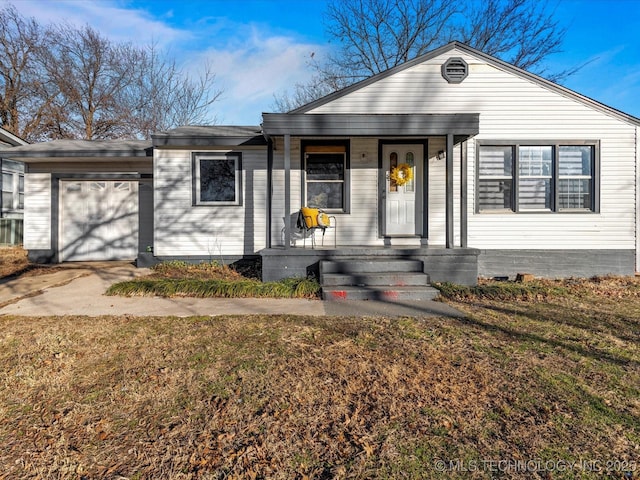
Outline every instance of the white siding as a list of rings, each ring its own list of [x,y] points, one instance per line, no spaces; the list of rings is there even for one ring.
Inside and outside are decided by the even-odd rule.
[[[27,173],[25,176],[25,203],[24,226],[24,248],[28,250],[44,250],[51,249],[51,175],[48,173]]]
[[[218,150],[219,151],[242,151],[242,206],[193,206],[192,179],[192,152],[187,150],[156,149],[154,159],[154,255],[159,256],[206,256],[212,259],[224,260],[225,256],[236,256],[256,253],[265,247],[266,231],[266,173],[267,157],[266,148],[258,149],[234,149]]]
[[[563,94],[543,87],[539,84],[488,64],[464,52],[453,50],[445,54],[382,79],[315,109],[309,113],[408,114],[414,113],[433,114],[480,113],[480,130],[477,140],[600,140],[600,214],[540,213],[512,214],[475,214],[475,141],[468,141],[468,167],[469,204],[468,243],[470,247],[486,249],[555,248],[590,249],[640,249],[636,244],[636,170],[637,152],[636,127]],[[444,163],[432,159],[434,148],[430,149],[429,210],[430,244],[442,243],[444,211]],[[449,84],[440,74],[441,64],[451,56],[462,56],[469,65],[469,77],[459,84]],[[456,244],[459,244],[459,152],[456,148],[455,196]]]
[[[337,235],[337,243],[341,246],[354,246],[382,244],[382,240],[378,238],[379,231],[378,196],[378,138],[350,138],[350,183],[347,187],[350,193],[350,214],[335,214],[338,228],[327,230],[324,246],[333,245],[334,240],[333,235]],[[282,138],[278,138],[274,152],[272,242],[273,246],[283,246],[283,236],[284,220],[282,214],[284,210],[284,155]],[[302,189],[303,174],[301,167],[300,138],[294,136],[291,140],[291,207],[290,218],[294,227],[297,213],[303,204]]]
[[[429,245],[444,245],[446,235],[445,200],[445,180],[446,176],[445,165],[445,160],[441,160],[437,158],[437,152],[446,150],[446,140],[443,136],[429,139],[428,172],[428,219]]]

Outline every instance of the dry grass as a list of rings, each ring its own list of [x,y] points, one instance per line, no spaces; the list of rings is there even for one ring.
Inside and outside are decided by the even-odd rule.
[[[43,265],[33,264],[28,261],[27,255],[27,251],[20,247],[4,246],[0,248],[0,278],[11,277],[34,276],[58,271],[61,267],[57,265]]]
[[[232,281],[246,279],[241,273],[229,266],[220,264],[215,262],[190,263],[179,261],[171,261],[161,263],[152,267],[152,274],[146,278],[161,279],[184,279],[207,280],[215,280]]]
[[[0,478],[216,479],[247,478],[556,478],[623,478],[625,468],[639,479],[640,427],[640,298],[618,281],[606,287],[591,285],[561,296],[548,295],[543,301],[494,300],[475,295],[453,303],[470,314],[467,319],[332,319],[278,316],[203,318],[0,318],[0,464],[4,466]],[[563,471],[494,471],[488,461],[545,461],[548,469],[562,462],[584,462]],[[597,475],[586,471],[590,466],[603,469]],[[438,472],[439,460],[447,461],[445,471]]]
[[[0,278],[6,277],[24,272],[30,266],[27,258],[27,252],[20,247],[0,247]]]

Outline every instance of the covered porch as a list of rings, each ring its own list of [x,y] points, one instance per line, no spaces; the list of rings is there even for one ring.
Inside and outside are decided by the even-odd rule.
[[[477,250],[467,247],[467,139],[479,132],[479,113],[440,115],[263,114],[263,131],[268,140],[268,203],[267,248],[261,251],[264,281],[319,272],[322,261],[400,259],[420,259],[431,281],[450,281],[473,285],[477,279]],[[292,219],[303,206],[320,207],[336,218],[337,228],[327,230],[324,246],[313,248],[307,240],[305,249]],[[409,184],[395,183],[391,172],[406,161],[410,164],[412,175]]]

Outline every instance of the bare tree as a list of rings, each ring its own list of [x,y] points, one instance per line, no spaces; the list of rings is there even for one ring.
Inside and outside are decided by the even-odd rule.
[[[202,73],[190,74],[176,66],[175,61],[157,51],[154,47],[140,47],[127,43],[113,42],[89,26],[75,27],[66,24],[43,27],[35,20],[22,17],[12,5],[0,9],[0,117],[3,127],[28,140],[38,141],[56,138],[74,138],[97,139],[128,137],[148,138],[154,131],[187,124],[215,123],[215,117],[210,114],[211,106],[220,96],[220,92],[214,88],[215,76],[210,66],[206,65]]]
[[[543,62],[551,54],[559,52],[566,32],[554,18],[547,2],[530,0],[330,0],[326,14],[327,32],[339,45],[321,65],[316,62],[310,64],[315,73],[310,83],[296,85],[294,92],[276,96],[275,107],[280,111],[287,111],[317,98],[316,93],[325,94],[396,66],[453,40],[457,40],[522,68],[557,81],[576,70],[550,74]]]
[[[115,45],[89,26],[78,29],[68,26],[56,26],[48,32],[49,48],[42,50],[43,60],[49,79],[58,87],[59,92],[51,108],[52,136],[92,139],[101,138],[114,138],[131,135],[129,112],[128,106],[122,102],[124,92],[134,84],[136,67],[141,57],[140,52],[128,44]]]
[[[44,112],[48,109],[52,94],[47,91],[46,84],[43,80],[43,72],[40,64],[37,60],[37,52],[42,48],[43,34],[42,28],[35,20],[23,18],[11,4],[0,10],[0,120],[4,128],[23,138],[31,138],[36,134],[39,124],[43,118]]]
[[[210,107],[220,96],[220,91],[214,89],[215,76],[208,64],[200,76],[192,76],[176,66],[176,62],[161,54],[153,45],[147,48],[137,48],[128,43],[116,44],[103,37],[89,26],[79,29],[59,26],[50,34],[56,45],[45,53],[48,76],[58,87],[60,92],[52,109],[50,117],[52,123],[49,136],[94,139],[133,137],[149,138],[152,132],[186,124],[214,123],[215,119],[210,116]]]
[[[356,81],[388,69],[407,61],[446,41],[444,34],[445,29],[455,12],[455,0],[331,0],[328,5],[327,16],[327,31],[330,37],[334,38],[340,43],[340,48],[328,61],[332,72],[341,72],[348,82]]]
[[[485,0],[471,4],[466,20],[453,32],[461,41],[483,52],[497,57],[518,67],[557,81],[572,73],[572,70],[560,72],[550,73],[543,61],[551,54],[560,52],[566,32],[555,19],[548,2],[527,0]]]
[[[179,125],[216,124],[216,117],[212,116],[210,107],[221,96],[221,91],[214,88],[215,76],[210,65],[205,63],[202,73],[195,77],[177,67],[175,61],[164,57],[153,45],[145,50],[139,66],[137,81],[131,93],[131,99],[128,103],[134,107],[131,115],[137,135],[147,138],[155,131],[164,130]]]

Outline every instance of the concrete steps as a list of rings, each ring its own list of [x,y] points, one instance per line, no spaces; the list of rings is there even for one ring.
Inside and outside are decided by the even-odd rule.
[[[322,295],[324,300],[372,300],[395,301],[411,300],[416,301],[433,299],[438,295],[438,291],[429,285],[429,276],[423,272],[423,263],[419,260],[393,259],[354,259],[337,261],[325,260],[320,261],[320,281],[322,288]]]

